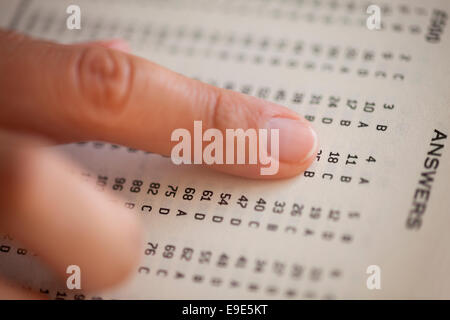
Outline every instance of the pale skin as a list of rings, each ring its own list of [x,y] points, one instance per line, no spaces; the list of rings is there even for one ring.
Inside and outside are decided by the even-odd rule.
[[[127,44],[120,40],[113,40],[71,45],[63,45],[30,38],[22,35],[0,30],[0,233],[9,235],[33,252],[64,280],[67,265],[78,264],[82,271],[82,288],[87,291],[106,288],[118,284],[135,271],[142,252],[141,227],[135,216],[108,200],[107,195],[98,193],[90,184],[84,183],[71,172],[80,171],[74,163],[58,154],[42,150],[44,145],[84,141],[105,141],[170,156],[172,146],[171,133],[178,128],[192,129],[194,120],[201,120],[205,129],[216,128],[224,132],[228,128],[280,128],[280,164],[278,174],[271,176],[261,176],[259,165],[228,165],[212,166],[213,170],[253,179],[276,179],[293,177],[303,172],[313,162],[317,148],[317,139],[308,122],[299,115],[285,107],[234,92],[218,88],[190,79],[130,53]],[[0,299],[41,298],[37,294],[20,288],[4,278],[0,283]]]

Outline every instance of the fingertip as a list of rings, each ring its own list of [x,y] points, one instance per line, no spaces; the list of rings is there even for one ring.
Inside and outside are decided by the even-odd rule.
[[[297,176],[306,170],[313,162],[317,154],[319,142],[317,134],[310,122],[292,110],[277,104],[250,96],[246,96],[239,93],[223,90],[220,104],[216,107],[215,118],[212,122],[223,132],[229,129],[254,129],[258,138],[257,146],[249,146],[250,138],[246,143],[246,155],[259,149],[258,164],[247,164],[243,165],[231,164],[217,165],[213,167],[222,172],[238,176],[254,179],[282,179]],[[260,148],[266,149],[269,159],[263,160],[264,156],[261,156]],[[266,135],[261,145],[261,134]]]
[[[129,212],[125,212],[124,209],[110,208],[116,212],[110,214],[110,219],[116,220],[108,226],[104,221],[102,235],[105,245],[100,246],[92,252],[92,260],[88,262],[87,268],[84,279],[82,280],[83,290],[92,291],[113,287],[127,280],[136,270],[141,257],[142,247],[142,229],[139,222],[133,214]]]
[[[81,290],[91,291],[111,287],[125,280],[136,268],[142,252],[142,231],[138,219],[131,210],[125,209],[122,203],[111,198],[106,192],[101,192],[72,173],[79,170],[71,163],[49,150],[33,151],[27,153],[26,162],[21,166],[24,171],[18,178],[21,189],[21,201],[17,202],[12,199],[8,199],[12,204],[8,206],[15,214],[7,216],[2,220],[7,231],[37,254],[41,260],[51,267],[65,284],[70,274],[67,273],[68,267],[74,265],[79,267],[80,272]],[[20,183],[24,181],[22,177],[27,177],[26,187]]]
[[[123,204],[107,194],[99,192],[89,185],[82,188],[79,192],[79,201],[83,201],[84,213],[77,218],[73,217],[72,229],[67,232],[72,235],[71,239],[66,239],[65,247],[73,249],[71,254],[67,253],[67,257],[59,257],[59,266],[65,268],[71,263],[79,266],[82,274],[81,281],[83,291],[95,291],[113,287],[127,280],[135,270],[141,257],[142,247],[142,227],[137,216],[135,216],[134,212],[124,208]],[[65,270],[60,270],[66,278]]]
[[[285,162],[299,165],[305,163],[313,154],[316,151],[318,143],[316,133],[309,123],[300,120],[285,118],[272,118],[267,122],[266,127],[269,130],[278,130],[279,136],[278,144],[275,140],[275,147],[277,147],[278,158],[281,162]],[[269,152],[273,153],[273,150],[270,150],[273,146],[273,142],[269,138]]]

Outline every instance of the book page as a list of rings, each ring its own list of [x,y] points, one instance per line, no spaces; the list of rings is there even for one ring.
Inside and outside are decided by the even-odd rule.
[[[62,152],[83,165],[82,172],[73,172],[97,187],[98,191],[112,194],[116,202],[141,219],[146,229],[140,266],[127,282],[113,290],[76,296],[60,284],[32,253],[18,254],[20,245],[6,236],[0,239],[0,270],[10,278],[20,280],[25,286],[48,293],[50,298],[189,299],[251,299],[450,298],[450,249],[450,199],[448,192],[450,177],[450,89],[450,41],[448,21],[450,1],[342,1],[322,0],[285,1],[245,0],[134,1],[78,0],[82,15],[81,30],[66,29],[67,7],[72,1],[52,0],[17,0],[0,3],[0,25],[40,38],[65,43],[121,37],[129,41],[133,52],[182,74],[214,85],[272,101],[291,108],[309,120],[318,133],[320,150],[312,166],[296,178],[274,181],[258,181],[228,176],[197,165],[177,167],[168,157],[101,142],[87,142],[56,147]],[[369,30],[367,9],[371,3],[381,8],[381,30]],[[380,271],[381,288],[373,289],[368,283],[372,270]]]

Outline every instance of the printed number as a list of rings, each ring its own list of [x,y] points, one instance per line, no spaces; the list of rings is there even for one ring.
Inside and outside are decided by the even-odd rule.
[[[201,197],[200,201],[210,201],[212,196],[213,196],[213,191],[208,190],[204,190]]]
[[[145,249],[145,255],[155,255],[156,251],[157,247],[158,249],[158,245],[157,243],[153,244],[152,242],[148,242],[149,248]]]
[[[193,188],[187,187],[189,188],[185,188],[185,194],[183,194],[183,200],[186,200],[191,201],[193,198],[194,193],[195,195],[195,189]]]
[[[143,181],[141,180],[133,180],[132,185],[130,188],[130,191],[136,193],[140,192],[142,184],[143,184]]]
[[[248,199],[243,195],[238,199],[237,204],[238,204],[242,207],[240,208],[246,208],[248,203]]]
[[[228,205],[228,201],[231,199],[231,194],[225,193],[221,193],[220,196],[221,200],[217,203],[220,205]]]
[[[273,213],[275,213],[280,214],[284,212],[284,208],[286,203],[285,202],[281,202],[275,201],[273,209]]]
[[[165,258],[170,259],[174,256],[175,246],[171,245],[166,245],[165,247],[165,251],[163,253],[163,257]]]
[[[123,185],[125,184],[126,180],[125,178],[115,178],[114,185],[113,183],[112,189],[116,191],[122,191],[123,189]]]
[[[265,210],[266,201],[262,198],[260,198],[256,203],[255,207],[254,208],[255,211],[261,212]]]
[[[165,194],[166,197],[171,197],[175,198],[176,194],[178,190],[178,186],[176,186],[168,185],[169,190],[166,191]]]
[[[155,182],[151,182],[147,191],[147,194],[152,193],[150,194],[157,195],[160,187],[160,184]]]

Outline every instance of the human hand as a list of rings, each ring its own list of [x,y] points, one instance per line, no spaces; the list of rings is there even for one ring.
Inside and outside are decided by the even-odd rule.
[[[103,194],[99,194],[70,174],[68,168],[76,166],[69,161],[47,151],[42,153],[43,145],[94,140],[106,141],[170,156],[172,146],[171,133],[178,128],[192,129],[194,120],[201,120],[204,129],[216,128],[223,132],[228,128],[280,129],[279,158],[279,172],[272,176],[260,176],[260,165],[213,165],[214,169],[230,174],[252,178],[284,178],[294,176],[305,170],[313,161],[317,147],[317,139],[308,122],[293,111],[272,103],[238,93],[214,87],[185,77],[146,60],[129,54],[125,43],[119,40],[70,45],[63,45],[29,38],[15,33],[0,30],[0,232],[9,234],[35,253],[58,274],[64,277],[68,265],[77,264],[82,270],[82,289],[95,290],[113,285],[124,279],[137,264],[140,254],[140,227],[134,216],[113,205]],[[0,298],[35,297],[32,293],[13,288],[10,284],[0,283]]]

